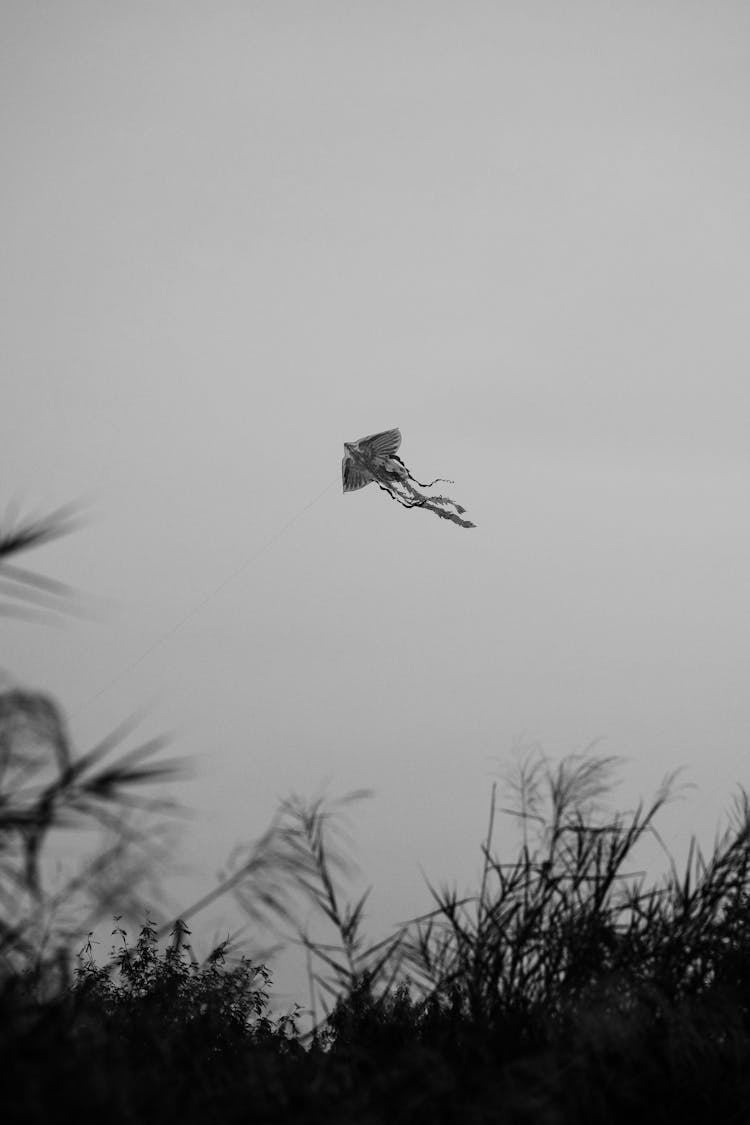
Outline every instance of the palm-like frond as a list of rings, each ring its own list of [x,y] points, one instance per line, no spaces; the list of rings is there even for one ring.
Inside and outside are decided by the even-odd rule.
[[[66,584],[8,562],[9,557],[34,548],[67,534],[77,526],[79,511],[70,504],[54,510],[41,518],[17,522],[11,517],[6,516],[0,528],[0,616],[20,618],[50,623],[55,621],[55,614],[71,612],[77,599],[76,591]]]

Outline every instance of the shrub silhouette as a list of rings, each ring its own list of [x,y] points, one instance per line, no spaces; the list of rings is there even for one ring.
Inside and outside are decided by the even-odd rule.
[[[241,1042],[259,1042],[279,1034],[294,1036],[297,1030],[292,1015],[274,1020],[268,1015],[270,970],[243,957],[233,966],[226,966],[227,941],[217,946],[203,963],[199,962],[187,940],[191,932],[179,921],[164,952],[159,949],[156,924],[147,919],[134,946],[129,946],[127,933],[118,920],[114,933],[121,941],[107,965],[96,963],[90,939],[79,955],[79,964],[70,997],[75,1012],[102,1019],[120,1035],[147,1050],[164,1037],[211,1044],[212,1051],[224,1051]]]

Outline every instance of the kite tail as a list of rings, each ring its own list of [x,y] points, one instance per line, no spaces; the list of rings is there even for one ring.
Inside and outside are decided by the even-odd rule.
[[[460,518],[466,510],[449,498],[444,496],[430,497],[421,494],[413,485],[418,483],[406,469],[404,476],[396,476],[388,472],[382,473],[372,472],[373,477],[380,488],[388,493],[391,498],[406,508],[420,507],[425,508],[442,518],[447,519],[463,527],[472,528],[477,526],[470,521]],[[425,484],[419,487],[430,487]]]
[[[455,510],[461,514],[465,513],[465,509],[454,501],[449,498],[441,496],[429,497],[429,499],[433,504],[449,505],[455,508]]]
[[[406,481],[401,481],[401,486],[411,499],[405,502],[402,498],[400,502],[406,507],[419,506],[433,512],[442,518],[446,518],[464,527],[476,527],[471,521],[461,519],[460,516],[465,513],[465,509],[447,497],[429,497],[423,496],[414,489],[412,485]],[[446,510],[446,506],[453,507],[453,512]],[[395,487],[391,494],[396,495]]]
[[[423,488],[431,488],[437,483],[441,482],[444,483],[454,483],[454,481],[447,478],[436,478],[432,482],[426,483],[420,482],[409,473],[409,479],[413,481],[416,484]]]
[[[432,488],[437,482],[448,483],[453,483],[455,482],[447,478],[437,478],[429,483],[424,483],[417,480],[411,473],[405,465],[403,461],[397,454],[393,454],[392,459],[400,463],[404,470],[407,478],[417,485],[422,488]]]
[[[465,508],[448,498],[440,496],[425,498],[423,506],[442,518],[446,518],[464,527],[470,528],[477,526],[470,521],[459,518],[465,513]],[[454,511],[447,510],[447,506],[453,507]]]
[[[434,506],[427,502],[424,506],[429,510],[433,512],[440,517],[447,519],[465,528],[473,528],[477,526],[474,523],[468,520],[463,519],[458,515],[453,512],[450,512],[438,506]],[[463,512],[466,510],[456,505],[457,512]]]
[[[427,498],[415,495],[414,499],[408,499],[400,494],[396,489],[394,482],[387,485],[383,484],[376,478],[376,482],[380,488],[384,491],[393,499],[406,508],[419,507],[423,506],[427,503]]]

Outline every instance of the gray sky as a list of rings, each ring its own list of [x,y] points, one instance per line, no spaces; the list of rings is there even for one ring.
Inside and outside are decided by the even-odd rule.
[[[745,770],[750,711],[748,471],[750,220],[750,11],[746,3],[380,3],[4,2],[0,15],[2,409],[0,415],[1,501],[41,510],[85,493],[97,501],[93,523],[35,557],[37,568],[109,600],[103,620],[51,632],[2,620],[1,665],[62,701],[82,748],[144,703],[152,706],[144,728],[173,730],[177,750],[194,756],[197,778],[177,791],[202,812],[184,848],[202,890],[235,842],[257,835],[284,794],[372,786],[378,796],[356,816],[361,866],[376,886],[375,923],[393,921],[425,907],[419,863],[434,877],[468,880],[476,867],[493,773],[522,737],[558,755],[603,737],[602,750],[627,756],[633,791],[648,791],[668,768],[685,765],[700,791],[671,820],[674,839],[714,819]],[[442,474],[479,528],[467,532],[423,512],[404,512],[374,487],[342,497],[339,478],[343,441],[399,425],[404,459],[421,480]],[[123,671],[205,599],[202,609],[130,671]]]

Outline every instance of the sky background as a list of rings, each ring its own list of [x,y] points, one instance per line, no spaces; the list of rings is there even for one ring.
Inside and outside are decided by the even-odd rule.
[[[374,2],[4,2],[0,10],[0,337],[0,504],[35,513],[86,495],[94,512],[84,529],[28,558],[39,570],[72,583],[107,606],[97,619],[54,630],[0,619],[0,663],[19,683],[51,691],[64,707],[81,750],[144,705],[143,733],[170,731],[173,751],[192,757],[194,776],[172,792],[197,810],[180,852],[190,893],[204,891],[233,846],[262,832],[280,796],[371,787],[377,795],[356,811],[354,838],[365,880],[373,882],[372,932],[429,906],[421,872],[469,884],[477,868],[492,782],[519,743],[540,743],[553,758],[591,744],[627,759],[625,794],[649,793],[668,769],[683,766],[697,790],[664,818],[675,848],[696,828],[710,835],[736,781],[746,782],[750,699],[748,470],[750,241],[750,8],[738,3]],[[341,495],[342,442],[399,425],[404,459],[419,479],[448,476],[476,531],[397,507],[377,488]]]

